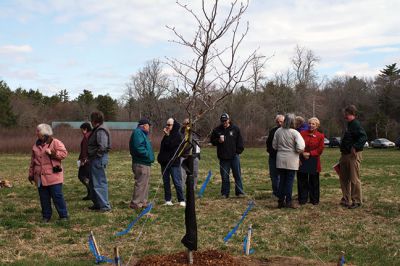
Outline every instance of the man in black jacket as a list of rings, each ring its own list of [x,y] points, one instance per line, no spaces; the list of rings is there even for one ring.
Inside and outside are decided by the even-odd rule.
[[[277,115],[275,119],[276,125],[276,127],[275,127],[270,130],[266,141],[267,151],[269,155],[269,171],[272,185],[273,195],[278,196],[279,181],[280,181],[279,173],[276,167],[276,158],[277,152],[274,148],[273,150],[272,144],[275,133],[277,129],[281,127],[284,121],[284,116],[282,115]]]
[[[212,144],[217,147],[217,155],[219,159],[220,165],[220,172],[222,180],[221,194],[225,198],[229,198],[230,188],[230,182],[229,177],[230,169],[232,169],[233,174],[235,182],[235,192],[236,196],[243,196],[244,194],[241,175],[240,160],[239,154],[243,152],[244,148],[243,141],[239,128],[231,123],[228,113],[223,113],[220,118],[221,124],[220,126],[216,127],[213,131],[210,139]]]
[[[340,181],[343,197],[341,201],[341,204],[350,209],[352,209],[360,207],[362,203],[362,197],[360,175],[360,165],[362,158],[362,152],[364,145],[367,140],[367,136],[365,131],[361,126],[360,122],[356,118],[357,109],[353,104],[344,109],[344,116],[348,124],[340,145],[341,154],[340,163]],[[353,203],[350,205],[350,200]]]

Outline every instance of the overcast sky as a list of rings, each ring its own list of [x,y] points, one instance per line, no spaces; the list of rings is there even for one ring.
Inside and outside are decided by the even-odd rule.
[[[121,95],[130,76],[153,58],[180,57],[189,56],[183,48],[168,41],[174,38],[165,25],[175,26],[177,30],[186,36],[191,36],[195,29],[193,19],[171,0],[20,0],[0,0],[0,80],[4,80],[12,88],[38,89],[49,96],[62,89],[67,89],[72,97],[76,97],[84,89],[90,89],[95,95],[108,93],[116,99]],[[267,56],[274,55],[266,64],[265,73],[268,77],[277,72],[283,72],[290,67],[290,59],[297,44],[312,50],[321,60],[317,68],[319,76],[352,75],[374,77],[387,64],[400,63],[400,0],[394,0],[318,0],[294,0],[290,1],[252,0],[243,21],[249,21],[250,31],[240,52],[243,56],[258,48],[260,53]],[[196,11],[200,8],[200,0],[181,1],[188,4]],[[229,1],[221,1],[222,11],[228,7]]]

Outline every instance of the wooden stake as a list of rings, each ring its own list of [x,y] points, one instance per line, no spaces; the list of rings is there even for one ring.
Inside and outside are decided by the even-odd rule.
[[[252,232],[252,225],[250,224],[248,228],[247,238],[246,249],[246,254],[247,256],[250,255],[251,238]]]
[[[100,256],[101,256],[97,243],[93,233],[93,230],[92,232],[91,230],[90,235],[93,241],[95,249],[99,257]]]
[[[114,256],[115,260],[114,258],[115,264],[117,266],[121,266],[121,262],[119,254],[119,250],[118,247],[114,247]]]
[[[187,252],[188,256],[188,260],[189,264],[193,264],[193,252],[192,251],[188,249]]]

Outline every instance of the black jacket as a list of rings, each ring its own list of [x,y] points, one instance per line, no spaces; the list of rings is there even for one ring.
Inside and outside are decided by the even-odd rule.
[[[273,149],[272,144],[275,133],[280,127],[276,126],[270,130],[266,141],[267,151],[268,152],[270,157],[272,158],[276,158],[277,152],[277,150]]]
[[[350,154],[351,152],[351,148],[354,147],[357,152],[363,150],[364,145],[367,140],[367,136],[365,131],[362,127],[360,123],[357,119],[355,119],[348,123],[348,124],[340,145],[340,149],[342,153],[346,154]]]
[[[177,151],[183,139],[179,131],[180,127],[180,124],[176,121],[175,120],[173,126],[169,135],[164,135],[161,142],[160,151],[158,155],[157,160],[161,166],[165,167],[168,163],[173,157],[176,153],[176,159],[172,161],[169,165],[170,166],[178,166],[180,162],[180,160],[178,156],[179,155]]]
[[[210,140],[213,145],[217,147],[217,154],[218,158],[224,160],[228,160],[233,159],[236,154],[240,154],[243,152],[244,148],[243,140],[240,131],[238,127],[232,124],[228,128],[224,128],[222,124],[215,128],[212,133]],[[224,135],[224,143],[219,143],[220,135]]]

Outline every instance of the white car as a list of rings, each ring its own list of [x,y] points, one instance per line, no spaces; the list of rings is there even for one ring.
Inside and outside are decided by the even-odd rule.
[[[371,142],[371,146],[374,148],[384,148],[395,147],[395,143],[388,140],[384,138],[378,138],[380,139],[376,139],[372,141]]]

